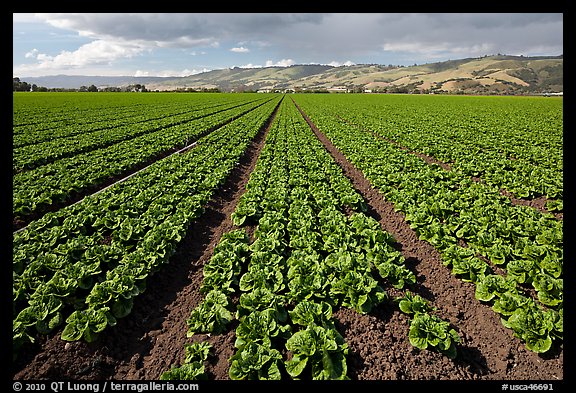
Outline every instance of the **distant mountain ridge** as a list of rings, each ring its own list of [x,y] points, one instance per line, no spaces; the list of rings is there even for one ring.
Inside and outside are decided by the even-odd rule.
[[[294,65],[286,67],[241,68],[237,67],[210,71],[184,77],[76,76],[61,75],[41,77],[23,77],[19,79],[29,83],[50,88],[77,88],[94,84],[98,88],[144,84],[148,90],[217,89],[224,91],[272,91],[276,90],[309,91],[356,91],[379,92],[415,92],[420,93],[443,92],[461,94],[494,94],[558,93],[563,91],[563,56],[538,56],[532,57],[500,55],[452,60],[411,66],[400,66],[372,64],[362,64],[338,67],[327,65]]]

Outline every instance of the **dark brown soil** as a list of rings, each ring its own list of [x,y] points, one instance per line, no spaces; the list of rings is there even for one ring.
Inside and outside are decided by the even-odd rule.
[[[563,380],[563,345],[543,357],[525,349],[524,344],[502,325],[496,313],[474,298],[474,284],[464,282],[452,275],[450,269],[442,264],[439,252],[427,242],[421,241],[405,221],[403,212],[395,212],[394,208],[344,156],[316,126],[303,114],[316,135],[342,168],[344,172],[369,205],[369,214],[379,222],[384,230],[393,235],[399,245],[408,265],[417,274],[417,286],[411,290],[427,299],[437,310],[438,315],[452,324],[462,338],[457,359],[453,362],[443,355],[429,351],[421,351],[411,346],[407,339],[409,319],[391,304],[383,304],[368,315],[360,315],[349,309],[341,309],[335,315],[346,341],[352,349],[350,373],[354,379],[433,379],[462,380],[489,379],[494,380],[521,379]]]
[[[367,315],[361,315],[350,309],[342,308],[334,310],[335,325],[351,348],[347,359],[348,374],[352,380],[538,380],[563,381],[563,345],[557,346],[548,354],[541,356],[531,352],[505,328],[490,307],[477,301],[474,296],[474,285],[455,278],[447,267],[442,265],[439,253],[428,243],[421,241],[405,221],[403,213],[397,212],[369,182],[315,126],[310,123],[314,132],[368,203],[370,215],[380,222],[382,228],[393,235],[409,266],[417,274],[417,284],[412,290],[430,301],[439,316],[451,323],[461,337],[457,359],[451,360],[437,352],[417,350],[407,339],[409,320],[392,301],[383,303]],[[202,298],[199,289],[202,279],[202,267],[209,259],[215,246],[223,233],[233,229],[230,217],[246,184],[264,143],[266,131],[261,131],[225,184],[215,195],[202,217],[193,224],[177,253],[156,277],[152,278],[145,293],[136,300],[132,313],[93,344],[83,342],[65,343],[59,339],[59,332],[51,338],[40,339],[36,346],[23,353],[12,369],[13,379],[154,380],[171,367],[179,365],[184,357],[184,344],[197,339],[210,341],[214,348],[214,355],[209,358],[206,369],[211,380],[228,380],[229,356],[234,354],[234,329],[223,335],[186,337],[187,328],[186,319]],[[386,287],[391,298],[401,295],[399,291]]]
[[[83,380],[128,379],[157,380],[162,373],[184,361],[184,343],[192,341],[186,337],[188,327],[186,322],[191,312],[202,299],[199,289],[203,279],[202,268],[209,259],[222,234],[232,229],[231,214],[244,190],[264,143],[268,127],[259,132],[223,186],[219,189],[206,207],[204,214],[192,224],[176,253],[157,275],[150,278],[146,291],[136,299],[132,313],[107,332],[94,343],[77,342],[67,343],[59,339],[60,331],[50,338],[39,337],[35,347],[21,353],[14,366],[14,379],[76,379]],[[228,379],[227,359],[233,354],[234,330],[227,335],[214,337],[209,340],[214,344],[218,360],[210,368],[216,379]]]

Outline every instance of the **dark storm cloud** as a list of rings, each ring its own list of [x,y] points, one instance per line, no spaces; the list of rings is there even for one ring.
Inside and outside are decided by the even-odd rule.
[[[556,55],[562,53],[563,43],[563,14],[497,14],[493,13],[481,14],[465,14],[450,13],[446,14],[383,14],[378,19],[378,23],[382,28],[382,44],[385,52],[414,53],[414,59],[420,60],[452,57],[465,57],[499,53],[533,55]]]
[[[350,13],[316,14],[284,13],[221,13],[217,14],[198,13],[194,14],[41,14],[41,18],[52,25],[77,31],[82,35],[118,46],[130,45],[141,50],[159,47],[190,48],[205,46],[217,47],[224,41],[229,41],[226,49],[243,48],[232,53],[254,53],[254,46],[259,45],[276,58],[292,59],[299,63],[353,60],[357,62],[383,61],[401,58],[420,62],[445,58],[468,57],[500,53],[532,55],[556,55],[563,52],[563,14],[517,13],[408,13],[404,14]]]
[[[464,26],[477,29],[512,28],[525,27],[535,25],[550,23],[562,23],[564,15],[560,14],[532,13],[471,13],[467,14],[457,13],[449,13],[447,14],[424,14],[430,21],[432,27],[449,26]]]
[[[321,22],[324,14],[287,14],[211,13],[200,13],[194,14],[176,13],[108,14],[40,14],[41,18],[56,26],[76,30],[87,36],[114,38],[118,40],[133,40],[155,42],[173,46],[188,46],[192,43],[197,42],[205,43],[207,39],[213,42],[232,37],[239,40],[253,38],[255,34],[277,30],[290,26],[312,23],[317,24]]]

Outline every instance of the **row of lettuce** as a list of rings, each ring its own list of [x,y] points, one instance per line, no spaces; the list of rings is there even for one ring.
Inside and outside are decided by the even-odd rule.
[[[216,105],[210,102],[200,102],[196,105],[187,107],[185,111],[179,113],[167,112],[155,112],[153,117],[149,117],[153,114],[141,115],[142,120],[136,121],[132,118],[123,120],[121,124],[113,126],[108,121],[106,127],[94,130],[86,129],[82,132],[57,138],[52,137],[48,140],[13,148],[13,172],[17,173],[51,163],[60,159],[100,149],[144,135],[159,131],[165,132],[171,127],[182,125],[206,117],[212,117],[217,113],[226,111],[229,116],[235,108],[240,107],[252,108],[251,101],[246,100],[239,103],[231,102],[224,107],[220,104]],[[26,135],[44,135],[50,133],[45,131],[32,132]],[[76,129],[82,129],[82,125],[75,125]]]
[[[177,94],[141,95],[121,94],[117,95],[105,93],[97,96],[71,92],[57,94],[33,95],[13,93],[13,147],[18,148],[50,141],[109,129],[182,115],[193,111],[219,107],[224,108],[234,103],[239,104],[247,101],[247,97],[237,96],[223,97],[217,94],[209,94],[185,96]]]
[[[112,179],[121,176],[134,168],[142,166],[178,149],[189,145],[199,138],[264,104],[266,100],[245,100],[243,104],[233,100],[225,107],[218,106],[204,107],[203,101],[195,102],[188,102],[189,110],[184,115],[163,117],[161,120],[136,123],[127,122],[124,126],[87,133],[60,139],[15,150],[14,162],[18,161],[18,157],[24,157],[27,161],[36,163],[33,168],[13,174],[13,214],[19,221],[28,222],[40,216],[55,206],[59,207],[68,203],[77,195],[83,195],[103,186]],[[35,148],[35,154],[30,154],[30,148]],[[22,155],[16,154],[23,149]],[[47,144],[52,146],[47,150]]]
[[[100,161],[79,153],[77,162],[71,156],[20,174],[36,172],[38,194],[51,187],[50,182],[40,183],[45,175],[55,184],[67,184],[55,174],[87,179],[77,188],[93,186],[115,173],[115,164],[127,169],[154,155],[149,149],[167,150],[186,140],[198,139],[197,148],[159,161],[137,175],[75,205],[44,216],[13,236],[13,330],[14,356],[38,334],[48,334],[63,326],[62,339],[93,341],[104,329],[130,313],[134,300],[146,287],[146,281],[168,261],[193,220],[202,214],[204,205],[229,173],[258,131],[262,129],[278,104],[280,109],[244,194],[232,217],[237,229],[223,236],[205,270],[201,291],[205,298],[189,318],[189,335],[225,332],[236,318],[236,353],[230,360],[231,379],[277,379],[281,378],[346,379],[348,346],[334,325],[332,309],[349,306],[363,315],[390,298],[385,289],[386,284],[402,290],[417,283],[414,274],[407,267],[391,236],[366,214],[366,204],[310,130],[293,101],[275,96],[240,106],[205,106],[212,115],[153,132],[158,138],[131,145],[127,141],[109,146]],[[466,170],[446,171],[437,165],[431,165],[366,129],[375,125],[371,116],[354,117],[344,107],[317,95],[294,95],[294,100],[329,139],[406,217],[419,236],[440,250],[444,263],[459,277],[476,285],[476,298],[491,305],[503,323],[534,352],[549,352],[554,340],[563,340],[563,222],[530,208],[512,205],[500,192],[501,184],[474,182]],[[421,349],[431,348],[455,358],[459,335],[423,299],[407,290],[404,297],[395,299],[401,310],[411,316],[410,343]],[[197,340],[187,346],[185,363],[164,374],[163,379],[202,379],[211,344]],[[256,226],[252,240],[244,226]],[[125,149],[114,154],[111,148],[125,143]],[[67,164],[40,172],[62,161]],[[101,170],[105,177],[89,177]],[[515,162],[522,156],[514,151]],[[76,188],[66,185],[67,193]]]
[[[375,137],[370,131],[350,126],[349,122],[342,119],[337,106],[332,106],[329,100],[318,99],[309,95],[298,95],[293,98],[309,118],[356,167],[360,169],[373,186],[381,192],[386,199],[394,203],[396,209],[404,213],[406,220],[421,238],[434,246],[441,254],[445,265],[451,267],[453,274],[466,281],[476,284],[476,298],[492,305],[492,309],[499,314],[503,325],[513,330],[514,334],[525,342],[527,349],[541,353],[549,351],[554,340],[562,340],[563,332],[563,224],[550,213],[542,213],[530,207],[512,205],[510,199],[501,195],[498,186],[476,182],[467,174],[457,171],[446,171],[436,164],[430,165],[420,158],[384,139]]]
[[[235,319],[235,353],[230,358],[229,378],[234,379],[348,379],[347,357],[349,348],[331,316],[334,308],[347,307],[365,315],[384,301],[393,301],[385,290],[386,285],[400,290],[416,283],[415,274],[406,267],[404,257],[395,249],[393,236],[382,230],[379,223],[365,214],[366,204],[316,137],[290,100],[284,100],[268,134],[255,168],[232,216],[233,223],[238,227],[223,235],[203,271],[204,279],[199,291],[205,296],[188,318],[188,336],[195,339],[186,346],[186,356],[182,364],[164,373],[161,379],[193,379],[208,378],[203,362],[210,356],[211,345],[207,337],[198,334],[218,335],[227,332]],[[460,337],[450,325],[434,313],[434,309],[422,298],[407,291],[405,298],[395,300],[402,304],[401,309],[411,316],[410,341],[419,348],[437,350],[452,358],[456,357]],[[255,227],[252,240],[245,227]]]
[[[48,334],[63,325],[62,339],[93,341],[106,327],[115,325],[117,320],[129,314],[135,298],[146,289],[146,281],[168,261],[193,220],[200,216],[213,193],[224,181],[259,130],[264,128],[282,97],[275,97],[243,116],[199,139],[196,147],[182,154],[175,154],[157,162],[133,177],[79,203],[45,215],[13,235],[13,351],[15,357],[22,346],[34,341],[36,334]]]
[[[349,122],[351,128],[368,129],[411,150],[428,155],[450,165],[452,170],[467,175],[481,178],[484,182],[505,189],[517,198],[528,199],[544,196],[549,200],[547,206],[550,211],[563,210],[563,103],[561,98],[549,100],[541,97],[489,97],[367,96],[352,100],[348,95],[318,97],[314,101],[324,105],[329,105],[340,118]]]

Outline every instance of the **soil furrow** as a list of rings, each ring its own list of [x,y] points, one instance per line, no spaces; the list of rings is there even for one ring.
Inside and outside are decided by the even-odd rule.
[[[104,179],[102,182],[85,187],[84,189],[72,192],[63,202],[55,202],[31,213],[32,214],[22,217],[13,216],[13,229],[16,233],[24,228],[31,222],[40,218],[47,213],[56,211],[68,206],[79,203],[88,196],[95,195],[114,185],[127,179],[157,162],[181,151],[188,151],[201,138],[227,125],[233,121],[247,114],[269,101],[267,101],[237,115],[236,115],[217,125],[208,128],[197,136],[194,141],[188,141],[183,145],[178,145],[154,155],[132,167],[122,171],[122,172]]]
[[[338,331],[343,335],[350,348],[348,359],[348,375],[355,380],[563,380],[563,344],[544,355],[538,355],[525,349],[524,344],[514,337],[512,331],[503,327],[496,313],[474,298],[474,284],[461,281],[452,275],[450,269],[442,265],[440,254],[429,244],[420,240],[406,222],[403,213],[394,211],[394,205],[385,199],[313,123],[295,103],[315,134],[368,204],[368,214],[380,222],[382,228],[394,236],[409,268],[416,273],[417,283],[411,290],[429,300],[441,318],[449,321],[463,339],[458,348],[458,357],[453,361],[436,352],[418,350],[408,342],[409,319],[392,301],[384,302],[366,316],[344,307],[335,310],[334,317]],[[276,114],[277,106],[267,124],[256,136],[223,186],[215,192],[203,215],[191,225],[177,252],[156,276],[149,278],[147,291],[137,298],[131,315],[118,321],[118,325],[103,334],[99,341],[89,344],[82,342],[66,343],[60,339],[60,330],[48,338],[40,338],[35,348],[22,354],[11,373],[15,379],[140,380],[157,380],[164,371],[183,362],[186,343],[196,339],[209,341],[214,347],[205,367],[210,380],[228,380],[228,360],[234,353],[235,328],[222,335],[197,335],[187,339],[187,318],[202,299],[199,289],[203,279],[202,268],[211,256],[222,235],[235,228],[230,215],[235,209],[263,147],[268,130]],[[401,295],[401,291],[386,287],[391,298]]]
[[[435,158],[412,150],[391,139],[385,137],[371,130],[360,128],[360,126],[339,116],[335,117],[366,132],[368,132],[377,138],[385,140],[397,146],[402,150],[417,156],[425,161],[428,165],[437,164],[447,171],[451,171],[452,169],[450,165],[438,160]],[[509,191],[501,189],[500,191],[501,195],[507,196],[513,205],[521,205],[528,206],[535,208],[543,213],[547,213],[547,209],[545,207],[547,201],[546,197],[542,197],[531,200],[516,199]],[[480,259],[489,264],[496,274],[499,274],[505,276],[505,272],[500,266],[496,265],[487,257],[479,255]],[[538,301],[537,292],[534,288],[529,285],[523,285],[523,292],[534,299]],[[483,179],[476,177],[471,177],[475,182],[484,183]],[[560,220],[563,218],[563,213],[554,213],[555,217]],[[459,240],[461,247],[468,247],[467,243],[461,239]]]
[[[209,259],[222,234],[233,229],[231,216],[246,185],[264,144],[269,127],[277,113],[278,105],[264,127],[260,130],[222,186],[215,192],[201,217],[191,224],[187,234],[170,260],[158,273],[149,279],[146,291],[136,299],[132,313],[119,321],[116,326],[106,331],[99,340],[89,344],[82,341],[67,343],[60,339],[61,329],[50,337],[41,337],[34,350],[21,354],[15,366],[14,379],[60,379],[97,380],[114,379],[118,380],[133,379],[157,380],[164,371],[183,362],[188,327],[186,323],[192,310],[202,299],[199,289],[203,279],[202,268]],[[218,360],[211,366],[209,371],[215,379],[228,379],[228,357],[233,355],[233,339],[234,330],[227,335],[216,337],[213,343]]]
[[[364,198],[369,206],[368,213],[380,223],[383,229],[393,235],[406,261],[408,267],[416,273],[417,283],[411,291],[425,297],[437,310],[438,315],[452,324],[461,336],[462,341],[458,348],[459,356],[453,361],[438,353],[415,349],[408,341],[409,319],[389,302],[382,304],[368,315],[361,315],[350,309],[340,309],[334,315],[338,322],[338,328],[351,348],[349,364],[349,375],[354,379],[444,379],[448,380],[489,379],[493,380],[512,379],[518,380],[523,379],[561,380],[563,376],[563,355],[562,344],[543,356],[527,350],[522,342],[513,336],[513,332],[502,325],[497,314],[487,305],[475,300],[475,284],[465,282],[453,276],[448,268],[443,266],[439,252],[429,243],[419,240],[417,235],[406,222],[404,214],[395,211],[392,203],[388,202],[346,158],[295,103],[315,134],[340,166],[355,188]]]

